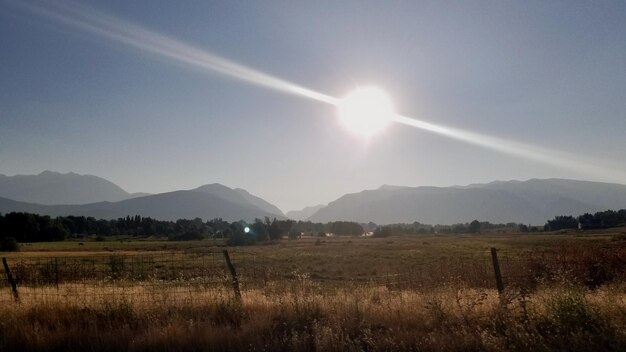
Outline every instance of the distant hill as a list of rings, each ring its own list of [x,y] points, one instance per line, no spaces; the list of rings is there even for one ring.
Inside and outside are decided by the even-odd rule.
[[[277,215],[281,217],[285,216],[279,208],[264,200],[251,194],[245,190],[240,188],[233,189],[215,182],[214,184],[210,184],[199,187],[192,190],[211,194],[220,197],[233,203],[252,205],[260,209],[269,214]]]
[[[129,194],[129,199],[132,198],[142,197],[145,196],[152,195],[151,193],[139,192],[135,192],[137,193],[133,193]]]
[[[161,220],[175,220],[183,218],[190,219],[198,217],[207,220],[215,218],[222,218],[228,221],[246,220],[250,221],[256,218],[271,217],[284,218],[282,212],[277,213],[269,212],[250,202],[227,200],[230,192],[238,192],[231,189],[223,195],[218,195],[196,190],[186,191],[176,191],[134,198],[117,202],[102,202],[80,205],[42,205],[15,201],[0,197],[0,213],[7,213],[13,211],[21,211],[53,216],[63,216],[67,215],[88,216],[105,219],[112,219],[129,215],[136,215],[147,216]]]
[[[326,205],[319,205],[306,207],[300,210],[296,210],[290,211],[286,213],[286,217],[290,219],[297,220],[305,220],[310,217]]]
[[[61,173],[49,171],[45,171],[37,175],[20,175],[12,176],[0,175],[0,197],[26,202],[48,205],[61,204],[86,204],[95,202],[108,201],[113,202],[132,198],[133,196],[112,182],[93,175],[81,175],[74,173]]]
[[[344,195],[310,216],[308,220],[321,222],[345,220],[383,224],[417,221],[430,224],[450,224],[471,221],[475,219],[497,223],[516,222],[540,225],[557,215],[574,215],[605,210],[626,208],[626,185],[559,179],[534,179],[526,181],[510,181],[450,187],[414,187],[384,186],[376,190],[368,190],[357,193]]]
[[[284,214],[276,206],[239,188],[233,189],[217,183],[205,185],[194,189],[148,195],[139,193],[130,194],[107,180],[92,175],[64,174],[46,171],[38,175],[0,176],[0,213],[23,211],[55,216],[66,215],[81,215],[109,219],[130,215],[142,215],[164,220],[199,217],[206,220],[217,217],[230,221],[269,217],[286,218],[323,222],[344,220],[382,224],[417,221],[430,224],[450,224],[478,220],[498,223],[515,222],[540,225],[557,215],[574,215],[605,210],[626,208],[626,185],[559,179],[534,179],[526,181],[498,181],[486,184],[474,184],[466,186],[438,187],[422,187],[382,186],[378,189],[345,195],[325,206],[320,205]]]

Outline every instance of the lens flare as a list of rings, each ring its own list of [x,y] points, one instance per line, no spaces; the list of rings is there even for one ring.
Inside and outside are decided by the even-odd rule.
[[[180,62],[196,68],[216,72],[250,83],[273,89],[294,95],[301,96],[333,105],[337,103],[338,99],[242,65],[226,59],[172,38],[155,32],[113,16],[101,13],[91,8],[73,3],[43,2],[33,2],[13,1],[15,6],[45,18],[80,29],[93,35],[126,45],[136,49]]]
[[[191,67],[222,74],[242,81],[294,95],[304,97],[338,107],[342,122],[356,132],[368,136],[382,129],[391,121],[513,156],[565,169],[606,180],[622,182],[626,179],[626,171],[608,167],[599,166],[597,160],[501,138],[443,126],[393,113],[389,98],[379,92],[359,93],[349,94],[345,99],[339,99],[231,61],[170,37],[81,5],[73,3],[8,1],[8,3],[38,16],[64,24],[105,39],[123,44],[136,49],[185,64]]]

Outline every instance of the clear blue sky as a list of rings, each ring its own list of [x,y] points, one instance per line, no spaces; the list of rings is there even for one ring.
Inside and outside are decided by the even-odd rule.
[[[387,184],[442,186],[499,180],[555,177],[612,181],[626,169],[626,2],[622,1],[228,1],[85,1],[89,7],[250,67],[338,98],[359,84],[374,84],[388,91],[399,113],[439,124],[580,155],[616,171],[602,175],[573,171],[514,157],[403,125],[394,125],[367,143],[340,128],[333,106],[249,84],[147,53],[34,14],[4,0],[0,0],[0,174],[35,174],[45,170],[101,175],[131,192],[159,192],[191,188],[214,182],[246,189],[281,207],[285,211],[330,201],[346,193]]]

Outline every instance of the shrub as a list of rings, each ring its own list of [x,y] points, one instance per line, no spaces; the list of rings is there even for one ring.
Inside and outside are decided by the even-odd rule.
[[[15,238],[11,237],[5,237],[1,239],[0,240],[0,251],[6,251],[4,252],[15,251],[19,251],[19,246]]]
[[[124,257],[118,256],[110,256],[109,259],[108,263],[112,279],[117,279],[121,278],[123,272],[125,267],[125,262]]]
[[[383,237],[387,237],[391,235],[391,228],[386,226],[381,226],[383,227],[379,227],[374,231],[373,236],[373,237],[377,237],[379,238]]]
[[[547,303],[547,316],[549,320],[549,326],[554,333],[561,334],[572,334],[580,332],[588,332],[592,333],[601,330],[603,323],[598,313],[587,301],[582,293],[576,292],[565,292],[552,297]]]
[[[168,235],[168,240],[173,241],[186,241],[201,240],[205,237],[198,231],[188,231],[181,234],[173,234],[169,236]]]

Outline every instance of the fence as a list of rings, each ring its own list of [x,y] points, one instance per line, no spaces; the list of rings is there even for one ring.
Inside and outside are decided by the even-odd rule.
[[[543,283],[566,280],[593,287],[609,281],[626,279],[626,253],[621,252],[613,255],[560,255],[532,252],[510,255],[493,250],[474,256],[436,258],[407,267],[403,271],[362,273],[356,275],[332,269],[332,263],[326,263],[328,268],[316,271],[292,258],[259,256],[237,251],[215,251],[98,255],[67,257],[17,257],[3,260],[1,271],[0,302],[21,301],[58,301],[73,302],[123,300],[137,302],[192,301],[204,296],[209,297],[223,296],[239,298],[249,292],[256,290],[267,292],[274,290],[304,289],[322,294],[339,290],[379,287],[389,290],[423,290],[444,285],[461,285],[465,287],[486,288],[522,287],[531,289]]]

